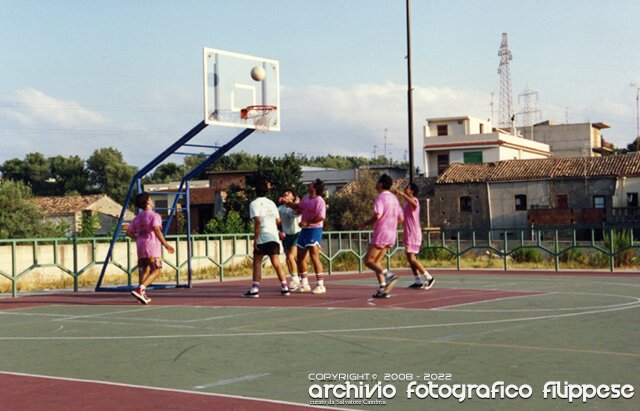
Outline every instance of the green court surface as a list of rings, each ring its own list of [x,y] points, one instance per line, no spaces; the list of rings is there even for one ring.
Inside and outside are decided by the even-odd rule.
[[[587,401],[543,398],[544,383],[554,381],[576,384],[628,384],[640,390],[640,275],[621,276],[595,275],[477,274],[440,274],[432,291],[406,290],[410,278],[405,274],[390,300],[366,300],[374,289],[371,274],[330,277],[327,296],[309,296],[296,307],[297,295],[252,301],[238,296],[246,287],[246,282],[212,286],[232,290],[239,304],[227,303],[217,305],[213,296],[204,304],[196,298],[199,289],[181,291],[181,304],[139,306],[127,295],[109,295],[109,305],[66,302],[19,307],[4,306],[0,314],[0,371],[213,393],[282,401],[310,405],[312,385],[345,384],[346,380],[325,381],[323,374],[369,374],[365,381],[348,375],[351,384],[395,386],[395,398],[380,398],[386,405],[346,404],[333,397],[335,408],[414,410],[562,410],[567,409],[640,410],[640,392],[629,399],[591,399]],[[407,387],[411,381],[424,385],[432,378],[436,384],[472,384],[492,386],[496,381],[533,388],[530,399],[458,399],[406,398]],[[463,290],[528,292],[524,294],[485,300],[442,304],[435,308],[412,308],[411,304],[392,305],[398,295],[425,302]],[[339,289],[346,294],[343,300],[363,303],[349,308],[324,300]],[[152,292],[157,300],[171,290]],[[263,290],[276,287],[274,283],[265,283]],[[287,306],[277,304],[287,298]],[[22,303],[33,297],[20,297]]]

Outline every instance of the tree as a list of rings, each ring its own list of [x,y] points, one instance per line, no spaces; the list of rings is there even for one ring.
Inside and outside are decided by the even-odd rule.
[[[638,148],[640,145],[640,137],[637,137],[633,142],[629,143],[626,147],[627,151],[630,152],[636,152],[640,151]]]
[[[236,211],[231,211],[225,216],[219,215],[215,218],[210,220],[206,225],[204,229],[205,233],[220,234],[230,234],[243,233],[247,232],[247,227],[246,220]]]
[[[123,202],[126,196],[131,180],[137,169],[125,162],[120,151],[112,147],[96,149],[87,161],[87,167],[89,171],[91,181],[99,191],[108,195],[115,200],[119,202]]]
[[[101,225],[99,216],[97,213],[83,212],[82,216],[81,225],[81,229],[77,236],[84,237],[93,237],[97,235],[97,231],[100,229]]]
[[[30,185],[32,190],[35,195],[50,195],[54,194],[54,186],[52,183],[53,180],[49,168],[49,163],[46,157],[40,153],[28,153],[23,161],[16,158],[5,161],[1,168],[4,178],[15,181],[20,181],[25,184]]]
[[[185,173],[184,167],[172,162],[168,163],[162,164],[156,168],[152,174],[144,179],[144,183],[167,183],[173,181],[181,181]]]
[[[378,175],[373,172],[367,172],[361,174],[360,178],[348,189],[344,190],[329,198],[327,213],[327,220],[328,228],[332,230],[354,230],[371,216],[373,212],[373,202],[374,198],[377,193],[375,188]]]
[[[54,195],[87,194],[90,190],[90,177],[88,172],[85,168],[84,162],[78,155],[68,157],[58,156],[48,158],[50,173],[54,181],[53,183],[54,188]]]
[[[63,236],[68,229],[68,225],[63,223],[44,223],[42,214],[31,200],[32,194],[30,187],[19,181],[4,180],[0,185],[0,238],[23,238],[46,237],[58,237]]]

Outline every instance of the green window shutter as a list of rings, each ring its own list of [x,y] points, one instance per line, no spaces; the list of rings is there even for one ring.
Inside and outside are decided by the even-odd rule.
[[[464,164],[482,163],[483,161],[482,151],[476,151],[474,152],[464,152],[463,155]]]

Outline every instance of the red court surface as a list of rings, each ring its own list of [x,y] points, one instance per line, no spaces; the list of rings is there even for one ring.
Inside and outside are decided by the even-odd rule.
[[[287,411],[317,409],[321,408],[276,401],[252,399],[235,396],[216,395],[212,394],[99,382],[4,373],[0,372],[0,410],[63,410],[67,411],[108,410],[181,410],[188,409],[192,410],[259,411]]]
[[[343,274],[326,277],[327,293],[322,295],[314,295],[310,293],[293,293],[289,296],[280,296],[278,282],[274,279],[263,280],[259,298],[245,298],[241,296],[251,285],[251,280],[201,283],[196,285],[191,289],[175,289],[149,290],[148,295],[152,300],[151,305],[186,306],[271,307],[346,308],[378,309],[383,308],[426,309],[438,308],[476,302],[540,294],[540,292],[453,288],[440,288],[437,283],[432,290],[414,290],[406,288],[406,283],[410,282],[410,277],[402,276],[389,299],[370,299],[376,288],[375,279],[369,274]],[[127,292],[87,292],[42,294],[0,299],[0,310],[34,307],[42,305],[138,305],[137,301]],[[333,281],[340,280],[353,280],[371,278],[371,286],[345,284]]]

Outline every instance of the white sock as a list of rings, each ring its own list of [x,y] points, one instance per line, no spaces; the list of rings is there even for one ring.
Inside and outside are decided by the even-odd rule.
[[[429,281],[433,278],[426,270],[423,274],[425,277],[427,281]]]
[[[144,291],[146,288],[146,286],[142,285],[139,286],[139,287],[141,291]]]
[[[300,276],[299,278],[298,274],[293,274],[289,277],[291,277],[291,281],[295,282],[296,283],[300,283]]]
[[[318,286],[320,287],[324,287],[324,280],[318,280],[317,283]]]
[[[303,277],[302,280],[302,284],[306,286],[310,285],[309,284],[308,277]]]
[[[415,283],[418,284],[422,284],[422,281],[421,276],[415,276]]]

